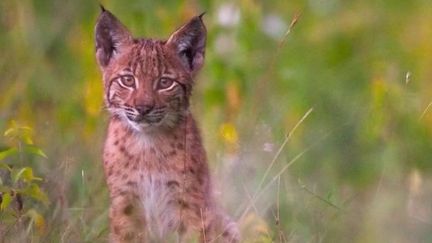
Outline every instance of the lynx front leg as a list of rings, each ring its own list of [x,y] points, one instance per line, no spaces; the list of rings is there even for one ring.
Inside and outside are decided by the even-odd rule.
[[[124,196],[119,196],[112,199],[110,209],[109,215],[110,219],[110,243],[142,243],[147,242],[146,237],[145,222],[142,216],[142,213],[139,207],[137,207],[133,200]]]

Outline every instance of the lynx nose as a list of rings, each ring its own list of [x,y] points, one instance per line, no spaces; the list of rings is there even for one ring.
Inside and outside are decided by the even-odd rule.
[[[149,113],[154,107],[153,105],[138,105],[135,107],[138,112],[139,112],[139,114],[143,116]]]

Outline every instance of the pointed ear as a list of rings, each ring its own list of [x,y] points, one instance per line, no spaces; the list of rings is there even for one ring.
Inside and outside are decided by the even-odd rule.
[[[166,45],[173,49],[180,59],[185,68],[195,75],[197,71],[201,68],[204,62],[206,39],[206,29],[202,20],[204,13],[200,15],[193,18],[186,24],[173,33],[167,41]]]
[[[95,34],[96,56],[98,62],[101,67],[107,66],[111,59],[116,55],[121,52],[122,47],[132,42],[132,37],[129,32],[126,28],[113,14],[106,10],[101,5],[101,12],[97,21],[95,28]]]

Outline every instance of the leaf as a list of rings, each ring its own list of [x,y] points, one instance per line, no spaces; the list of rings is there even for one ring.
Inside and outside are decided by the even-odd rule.
[[[16,139],[22,140],[24,143],[29,144],[33,144],[33,142],[31,138],[32,130],[30,127],[26,126],[21,126],[17,125],[15,121],[12,121],[11,126],[11,127],[4,132],[4,136],[11,138]]]
[[[14,128],[10,128],[8,129],[4,132],[4,136],[9,137],[15,136],[14,135],[14,134],[16,130],[16,128],[12,127]]]
[[[12,200],[12,195],[11,197],[10,193],[3,193],[2,196],[2,198],[0,206],[0,210],[5,210],[10,204]]]
[[[2,168],[7,170],[10,171],[11,171],[11,167],[5,163],[4,162],[0,162],[0,169],[2,169]]]
[[[33,144],[32,135],[32,129],[30,127],[26,127],[22,126],[24,127],[19,127],[20,129],[20,133],[19,135],[21,140],[25,143],[29,145],[31,145]]]
[[[22,168],[17,172],[15,174],[13,170],[12,176],[13,182],[16,183],[21,179],[26,182],[30,182],[34,180],[42,180],[41,178],[35,177],[33,173],[33,169],[29,167],[26,167]]]
[[[24,151],[29,152],[27,153],[38,155],[42,157],[47,158],[46,154],[39,148],[35,146],[29,145],[27,146],[25,146]]]
[[[10,148],[6,150],[0,152],[0,160],[2,160],[13,155],[17,154],[18,152],[19,151],[15,148]]]
[[[34,209],[29,209],[26,213],[27,216],[33,221],[36,228],[39,232],[44,232],[45,230],[45,220],[43,216],[38,212]]]
[[[37,184],[33,183],[32,183],[25,189],[20,192],[24,195],[25,195],[29,196],[47,205],[49,204],[49,200],[47,196],[40,188]]]

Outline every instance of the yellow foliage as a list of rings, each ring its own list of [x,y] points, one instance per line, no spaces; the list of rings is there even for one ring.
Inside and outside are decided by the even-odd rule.
[[[220,127],[219,129],[219,133],[224,143],[228,149],[229,151],[234,152],[237,150],[238,144],[238,135],[236,127],[231,123],[223,123]]]
[[[94,78],[88,80],[85,85],[85,107],[84,105],[87,114],[92,117],[96,117],[100,115],[102,104],[102,96],[103,98],[102,86],[101,82],[98,78],[94,77]]]
[[[253,213],[249,213],[239,223],[242,232],[243,238],[242,240],[245,242],[272,242],[272,239],[270,237],[270,229],[268,225],[265,221],[265,220],[258,216],[257,214]]]
[[[230,113],[231,116],[237,114],[239,110],[241,103],[241,101],[239,89],[237,84],[233,82],[232,82],[227,85],[226,90],[227,99]]]
[[[44,232],[46,227],[45,220],[42,215],[38,213],[35,209],[29,209],[26,214],[33,222],[35,226],[39,233],[43,233]]]
[[[220,134],[223,139],[224,142],[230,145],[234,145],[237,144],[238,140],[238,136],[237,131],[235,127],[232,123],[224,123],[220,126],[219,130]]]
[[[380,78],[377,78],[373,80],[371,88],[372,89],[373,99],[374,102],[372,103],[376,106],[380,106],[382,104],[387,88],[384,82],[385,81]]]

